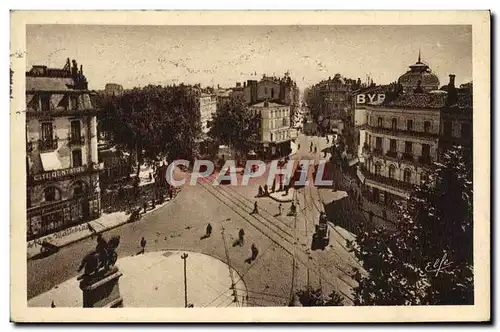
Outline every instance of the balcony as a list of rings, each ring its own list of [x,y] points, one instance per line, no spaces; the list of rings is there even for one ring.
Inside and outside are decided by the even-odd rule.
[[[438,138],[440,134],[434,133],[425,132],[421,131],[409,130],[394,129],[382,127],[370,125],[366,126],[371,132],[376,133],[392,136],[404,136],[418,138]]]
[[[83,136],[79,135],[72,135],[68,136],[68,145],[73,146],[80,146],[84,144],[85,143],[85,139]]]
[[[397,158],[397,151],[388,151],[386,154],[387,157],[393,158]]]
[[[414,157],[413,153],[410,153],[406,152],[402,154],[402,160],[408,161],[412,161],[412,162],[414,161]]]
[[[424,164],[431,164],[432,162],[432,160],[430,156],[428,155],[423,155],[418,158],[419,163]]]
[[[56,150],[58,147],[58,137],[51,139],[46,139],[38,140],[38,148],[40,151],[41,152],[47,152]]]
[[[383,155],[383,149],[381,148],[374,148],[372,151],[373,155],[379,156]]]
[[[370,180],[374,182],[394,188],[405,191],[405,192],[409,191],[413,189],[414,185],[410,183],[390,178],[377,174],[370,173],[365,167],[360,167],[362,174],[365,178],[366,180]]]

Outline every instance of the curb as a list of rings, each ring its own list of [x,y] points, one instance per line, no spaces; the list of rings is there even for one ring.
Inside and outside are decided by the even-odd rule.
[[[277,195],[271,195],[271,193],[268,197],[275,201],[279,202],[284,203],[292,202],[293,200],[293,195],[292,193],[292,198],[281,198]],[[277,196],[279,197],[276,197]]]
[[[40,256],[46,255],[47,257],[59,251],[60,249],[72,244],[77,243],[90,237],[107,232],[114,229],[129,223],[139,222],[144,216],[152,212],[154,212],[167,205],[171,202],[174,201],[178,194],[171,200],[167,201],[162,205],[157,205],[156,208],[140,215],[140,219],[135,221],[130,221],[130,216],[123,222],[114,225],[107,228],[104,228],[99,231],[83,236],[79,238],[56,247],[57,248],[54,252],[46,254],[41,252],[31,257],[27,257],[27,261],[34,259],[40,258]],[[88,224],[89,222],[83,223]]]

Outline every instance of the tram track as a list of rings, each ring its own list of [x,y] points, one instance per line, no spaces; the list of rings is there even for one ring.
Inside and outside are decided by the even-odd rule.
[[[276,225],[274,221],[276,218],[271,219],[261,214],[249,216],[248,212],[253,207],[249,198],[239,199],[220,186],[213,186],[211,182],[206,178],[201,178],[198,182],[204,189],[227,206],[233,211],[239,215],[248,223],[293,257],[293,248],[295,240],[293,236],[280,225]],[[347,274],[340,268],[334,264],[336,271],[333,272],[313,263],[313,273],[320,276],[330,276],[325,281],[335,289],[339,289],[337,284],[332,283],[328,280],[339,280],[351,289],[355,285],[346,281],[342,276]],[[309,258],[305,252],[301,250],[295,252],[297,262],[304,267],[308,266],[307,262]],[[351,295],[341,291],[346,298],[352,301]],[[291,230],[289,225],[285,226]]]

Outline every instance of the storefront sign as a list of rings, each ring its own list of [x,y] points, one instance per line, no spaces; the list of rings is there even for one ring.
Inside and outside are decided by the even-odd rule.
[[[359,94],[357,95],[356,96],[356,104],[378,104],[382,103],[385,99],[385,94]]]
[[[72,176],[84,173],[89,169],[87,165],[82,166],[64,169],[47,172],[40,174],[35,174],[33,177],[34,181],[52,180],[70,176]],[[99,164],[92,164],[92,170],[97,171],[102,169],[103,163]]]

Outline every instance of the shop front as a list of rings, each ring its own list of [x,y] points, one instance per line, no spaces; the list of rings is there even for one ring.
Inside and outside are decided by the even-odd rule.
[[[63,201],[47,203],[41,206],[31,208],[27,210],[27,237],[28,241],[80,224],[100,217],[101,210],[100,207],[100,195],[98,193],[91,195],[84,195]]]

